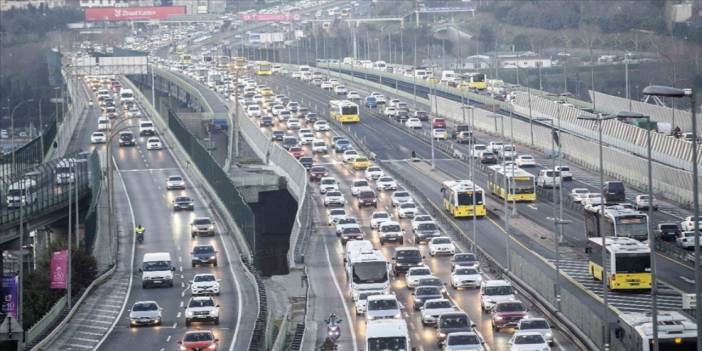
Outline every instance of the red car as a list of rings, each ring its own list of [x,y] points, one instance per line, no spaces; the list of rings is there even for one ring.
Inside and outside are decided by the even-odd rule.
[[[304,156],[305,152],[304,151],[301,147],[292,147],[288,150],[289,152],[289,153],[297,159],[298,159],[303,156]]]
[[[527,316],[527,308],[521,301],[503,301],[497,303],[493,309],[491,310],[492,324],[494,330],[498,331],[502,328],[509,327],[515,327],[519,324],[520,320]]]
[[[199,330],[197,331],[189,331],[185,333],[182,340],[178,342],[181,351],[192,351],[217,350],[217,345],[219,341],[210,330]]]
[[[329,173],[325,167],[321,166],[312,166],[309,172],[309,175],[310,181],[317,181],[321,180],[322,177],[325,177],[329,175]]]
[[[432,121],[432,128],[446,128],[446,123],[445,119],[441,118],[434,118]]]

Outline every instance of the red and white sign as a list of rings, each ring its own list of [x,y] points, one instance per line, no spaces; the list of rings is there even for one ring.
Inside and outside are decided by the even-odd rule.
[[[298,21],[302,18],[299,14],[283,13],[259,14],[255,13],[240,13],[239,16],[243,21],[268,22],[294,21]]]
[[[85,21],[89,22],[104,21],[127,21],[150,20],[162,20],[167,19],[172,16],[181,16],[186,14],[186,6],[165,6],[161,7],[115,7],[85,8]]]
[[[54,251],[51,258],[50,266],[51,272],[50,288],[55,289],[67,289],[68,257],[68,250]]]

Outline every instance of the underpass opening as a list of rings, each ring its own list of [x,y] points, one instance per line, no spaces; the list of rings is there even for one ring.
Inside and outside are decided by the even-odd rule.
[[[290,245],[290,236],[298,206],[297,202],[286,189],[271,191],[263,191],[258,193],[258,202],[249,204],[254,213],[256,230],[255,237],[256,242],[255,261],[261,275],[267,277],[274,275],[284,275],[289,273],[287,256]]]

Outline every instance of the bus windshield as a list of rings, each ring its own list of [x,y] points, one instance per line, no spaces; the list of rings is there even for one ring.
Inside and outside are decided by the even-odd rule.
[[[369,338],[367,341],[368,351],[407,351],[406,343],[406,339],[403,335],[402,337],[391,337],[373,338]]]
[[[341,114],[344,115],[354,115],[358,113],[358,110],[356,106],[343,106],[341,109]]]
[[[650,272],[650,256],[648,253],[642,254],[627,254],[617,253],[616,256],[616,273],[633,273]]]
[[[473,205],[473,193],[469,193],[465,192],[463,193],[458,193],[457,196],[458,205]],[[475,194],[475,204],[478,205],[482,205],[483,203],[483,193],[479,192]]]
[[[616,220],[616,236],[622,237],[641,238],[648,238],[648,226],[645,217],[641,216],[637,216],[635,217],[618,217]]]
[[[362,262],[354,264],[353,269],[353,282],[357,284],[380,283],[388,281],[387,272],[387,266],[385,262],[375,261],[377,262]]]
[[[518,194],[526,194],[533,193],[534,191],[534,184],[532,179],[513,179],[513,193]]]

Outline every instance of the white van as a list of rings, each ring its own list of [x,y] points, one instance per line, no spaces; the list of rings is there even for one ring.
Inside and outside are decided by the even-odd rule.
[[[120,94],[120,101],[124,103],[127,102],[133,102],[134,100],[134,92],[130,89],[121,89]]]
[[[172,263],[170,253],[166,252],[156,252],[152,253],[144,253],[142,267],[138,270],[142,275],[142,286],[144,289],[155,286],[162,286],[173,287],[173,272],[176,270]]]
[[[515,300],[516,292],[509,281],[501,280],[486,280],[481,283],[480,291],[481,307],[482,311],[490,311],[498,302]]]
[[[555,170],[549,169],[542,169],[539,173],[537,180],[536,185],[543,188],[547,188],[560,187],[561,181],[560,172]]]
[[[403,350],[407,351],[411,350],[411,340],[408,333],[407,325],[404,319],[380,319],[368,321],[366,328],[366,338],[364,350],[369,350],[390,349],[390,344],[394,350]]]
[[[152,136],[156,134],[154,126],[152,121],[146,120],[140,120],[139,123],[139,135],[142,136]]]
[[[98,120],[98,125],[97,127],[98,131],[105,131],[110,129],[111,122],[110,124],[110,119],[106,117],[99,117]]]
[[[349,257],[354,255],[360,252],[366,251],[370,251],[374,250],[372,242],[368,240],[351,240],[346,243],[345,247],[344,258],[345,262]]]
[[[37,182],[34,180],[29,178],[13,183],[8,187],[6,200],[8,208],[19,208],[22,206],[32,205],[38,199],[37,188]]]

